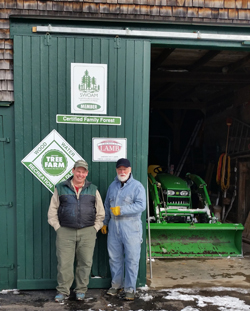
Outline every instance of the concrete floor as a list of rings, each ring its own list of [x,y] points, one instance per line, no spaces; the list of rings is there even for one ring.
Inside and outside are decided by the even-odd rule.
[[[150,278],[150,274],[149,263],[148,264],[147,283],[148,287],[157,289],[162,288],[191,287],[212,287],[216,286],[250,288],[250,256],[242,258],[229,258],[207,259],[155,259],[152,263],[152,278]]]
[[[147,269],[147,285],[151,288],[159,289],[162,288],[191,287],[213,287],[215,286],[230,287],[250,288],[250,245],[244,243],[243,248],[243,257],[218,258],[200,259],[152,259],[152,279],[150,276],[150,263],[148,258]]]

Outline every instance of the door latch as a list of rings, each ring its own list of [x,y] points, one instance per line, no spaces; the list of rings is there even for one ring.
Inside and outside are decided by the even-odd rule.
[[[15,266],[14,264],[9,264],[11,265],[0,265],[0,268],[7,268],[11,270],[12,270],[16,267]]]
[[[0,206],[13,207],[13,202],[0,202]]]
[[[0,142],[4,142],[9,143],[10,142],[10,138],[8,137],[4,138],[0,138]]]

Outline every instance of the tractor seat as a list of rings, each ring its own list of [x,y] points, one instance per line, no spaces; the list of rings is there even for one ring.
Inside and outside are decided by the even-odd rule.
[[[148,174],[150,174],[154,177],[158,174],[154,172],[155,167],[156,168],[161,166],[159,165],[149,165],[148,170]],[[159,171],[163,171],[161,170],[163,169],[159,168]]]

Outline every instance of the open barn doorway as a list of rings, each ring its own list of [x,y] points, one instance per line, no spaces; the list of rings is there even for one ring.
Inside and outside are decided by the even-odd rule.
[[[187,49],[175,47],[152,46],[151,55],[150,119],[149,144],[149,165],[159,165],[169,172],[184,178],[187,173],[196,174],[206,181],[212,205],[225,205],[225,212],[229,209],[237,183],[237,163],[249,155],[250,141],[248,129],[250,122],[250,51],[244,51],[213,49]],[[220,156],[225,150],[231,157],[231,174],[230,185],[225,200],[219,195],[220,187],[216,182],[217,167]],[[237,196],[235,198],[226,221],[238,222],[238,215]],[[236,125],[241,129],[236,134]]]

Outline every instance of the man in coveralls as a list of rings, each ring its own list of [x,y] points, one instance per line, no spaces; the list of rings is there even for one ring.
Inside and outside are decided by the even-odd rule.
[[[74,279],[74,263],[75,257],[77,262],[75,275],[76,289],[75,287],[76,296],[76,300],[84,300],[91,269],[97,231],[103,226],[103,221],[105,213],[101,197],[96,186],[89,182],[86,178],[88,174],[88,165],[86,161],[82,160],[76,161],[72,170],[73,174],[70,178],[56,185],[54,193],[52,197],[48,213],[48,222],[56,230],[56,251],[58,263],[57,270],[57,278],[58,284],[57,289],[58,293],[55,297],[55,302],[61,302],[68,298],[70,293],[70,288]]]
[[[104,234],[108,234],[107,244],[108,244],[109,261],[112,279],[112,287],[108,290],[107,294],[113,296],[117,295],[122,288],[124,288],[125,296],[125,300],[134,300],[136,288],[136,282],[138,273],[140,256],[142,239],[142,228],[141,215],[146,207],[146,199],[145,190],[142,184],[133,178],[131,171],[131,166],[128,159],[122,158],[116,162],[116,169],[117,175],[115,179],[111,184],[108,189],[104,205],[105,207],[105,216],[104,225],[100,231]],[[124,275],[124,267],[125,269],[125,278]]]

